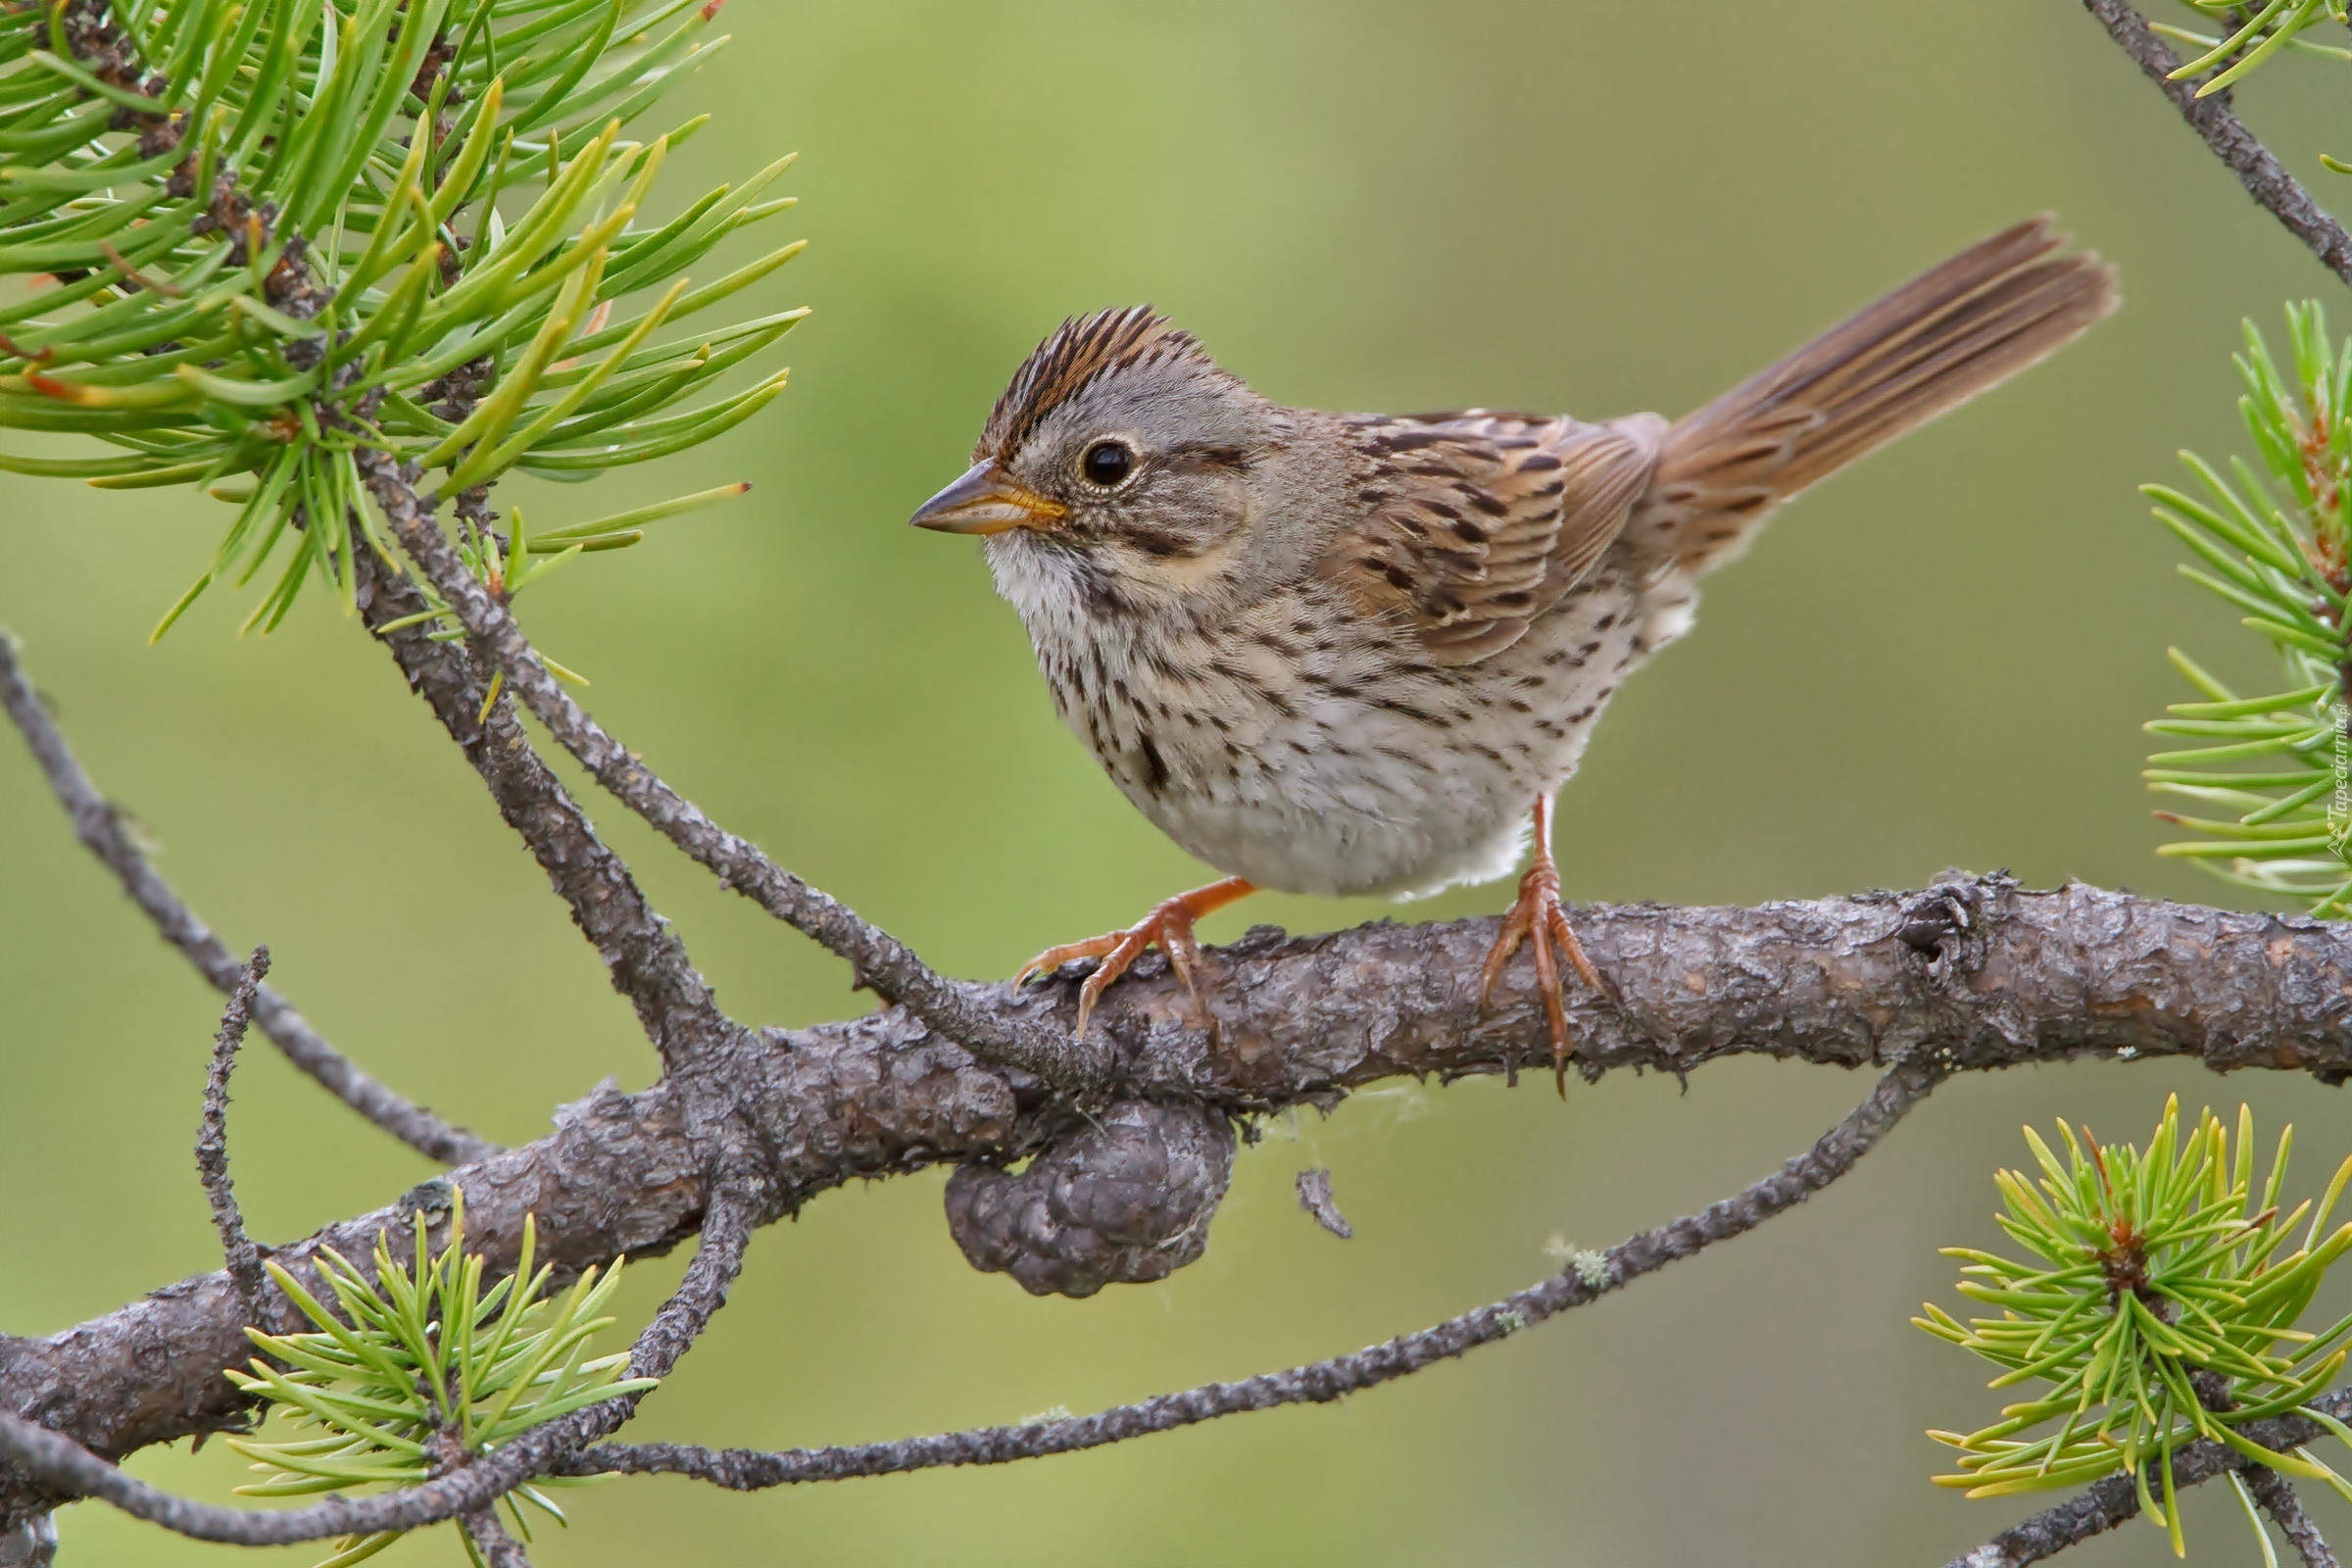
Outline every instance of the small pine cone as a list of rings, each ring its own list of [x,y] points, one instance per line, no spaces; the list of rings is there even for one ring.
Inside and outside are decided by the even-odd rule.
[[[1105,1284],[1154,1282],[1202,1255],[1209,1222],[1230,1181],[1235,1140],[1231,1125],[1221,1114],[1204,1108],[1133,1102],[1115,1104],[1102,1120],[1036,1156],[1019,1176],[977,1164],[956,1169],[945,1192],[949,1228],[971,1264],[983,1272],[1007,1272],[1032,1295],[1092,1296]]]

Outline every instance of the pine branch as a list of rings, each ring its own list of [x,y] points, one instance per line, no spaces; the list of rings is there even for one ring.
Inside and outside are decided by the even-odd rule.
[[[269,949],[257,947],[221,1018],[205,1092],[203,1114],[196,1150],[197,1163],[222,1248],[227,1270],[253,1323],[263,1322],[268,1314],[269,1288],[258,1250],[246,1233],[227,1166],[226,1114],[229,1081],[257,992],[270,967]]]
[[[950,1466],[999,1464],[1097,1447],[1227,1416],[1304,1402],[1325,1403],[1414,1373],[1521,1332],[1762,1224],[1843,1177],[1942,1078],[1940,1068],[1907,1064],[1886,1072],[1869,1097],[1808,1151],[1750,1187],[1693,1215],[1629,1239],[1605,1252],[1577,1257],[1564,1272],[1469,1313],[1348,1355],[1232,1382],[1213,1383],[1091,1414],[851,1446],[761,1452],[666,1444],[594,1446],[566,1463],[564,1474],[679,1474],[738,1492]]]
[[[1931,890],[1730,909],[1597,906],[1576,914],[1584,944],[1623,1000],[1573,1003],[1582,1058],[1592,1068],[1689,1073],[1727,1055],[1761,1054],[1848,1067],[1877,1064],[1966,1071],[2086,1057],[2179,1055],[2224,1071],[2258,1066],[2338,1080],[2352,1073],[2352,1013],[2341,1005],[2341,975],[2352,971],[2352,926],[2166,904],[2079,886],[2037,894],[1992,879]],[[1414,927],[1380,924],[1294,942],[1266,930],[1204,956],[1203,994],[1226,1049],[1200,1033],[1183,989],[1154,958],[1109,991],[1098,1010],[1103,1036],[1154,1094],[1246,1112],[1336,1103],[1350,1091],[1389,1079],[1498,1074],[1545,1048],[1544,1008],[1524,976],[1507,980],[1492,1009],[1481,1009],[1476,975],[1496,922],[1483,919]],[[1082,1125],[1075,1104],[985,1065],[897,1009],[813,1029],[748,1036],[706,1069],[750,1119],[730,1154],[763,1162],[762,1221],[845,1183],[968,1160],[1009,1163]],[[512,1269],[523,1212],[535,1211],[559,1271],[662,1252],[695,1231],[710,1191],[675,1087],[663,1084],[634,1096],[608,1090],[560,1113],[554,1136],[453,1175],[491,1269]],[[240,1403],[219,1373],[245,1360],[244,1308],[224,1274],[190,1279],[49,1340],[0,1343],[0,1404],[111,1458],[233,1418]],[[422,1189],[395,1204],[276,1249],[276,1259],[298,1272],[320,1245],[358,1255],[416,1206],[446,1207],[447,1189]],[[982,1005],[1039,1027],[1067,1026],[1072,985],[976,990]]]
[[[719,7],[652,0],[556,8],[508,0],[361,0],[320,10],[300,0],[191,0],[166,8],[64,0],[56,7],[0,7],[0,116],[17,169],[0,198],[0,271],[55,284],[0,318],[0,427],[76,432],[113,446],[115,456],[51,459],[0,454],[0,468],[132,487],[194,483],[240,505],[209,566],[164,619],[158,635],[219,578],[248,580],[275,556],[276,576],[247,625],[273,629],[310,580],[325,578],[349,604],[359,555],[338,523],[361,499],[353,447],[362,440],[447,473],[472,527],[469,567],[511,593],[573,555],[639,543],[645,523],[743,493],[738,484],[547,532],[533,564],[518,520],[508,539],[490,536],[484,487],[514,469],[573,478],[685,450],[743,422],[783,391],[784,373],[693,408],[688,402],[774,344],[807,314],[782,311],[658,341],[658,330],[729,300],[799,253],[788,243],[691,290],[682,274],[730,236],[792,206],[761,195],[791,160],[706,194],[669,222],[638,222],[670,147],[701,128],[699,117],[646,143],[620,133],[727,40],[705,35]],[[612,320],[622,299],[652,301]]]
[[[522,1545],[502,1525],[493,1509],[483,1508],[463,1516],[462,1525],[477,1555],[488,1568],[531,1568],[530,1560]]]
[[[2197,82],[2169,79],[2182,63],[2151,28],[2143,16],[2127,0],[2082,0],[2085,8],[2101,23],[2111,37],[2160,89],[2210,149],[2231,172],[2254,200],[2302,242],[2337,276],[2352,285],[2352,234],[2325,211],[2269,149],[2237,119],[2223,96],[2196,97]]]
[[[585,812],[540,758],[503,696],[496,702],[462,645],[433,639],[415,618],[423,603],[412,583],[364,552],[359,559],[361,614],[489,790],[503,819],[523,840],[606,966],[613,988],[631,1002],[648,1036],[673,1070],[708,1041],[729,1039],[740,1027],[724,1015],[674,930],[650,905],[626,864],[602,841]]]
[[[1291,1371],[1168,1396],[1085,1418],[977,1431],[855,1448],[760,1454],[659,1446],[597,1449],[569,1458],[561,1446],[544,1450],[551,1474],[682,1473],[738,1490],[956,1464],[997,1463],[1098,1446],[1224,1415],[1298,1402],[1325,1402],[1415,1372],[1509,1336],[1784,1213],[1847,1172],[1942,1076],[1940,1069],[1905,1064],[1887,1073],[1862,1104],[1782,1170],[1698,1214],[1638,1237],[1493,1305],[1365,1351]],[[398,1528],[424,1521],[415,1509],[370,1511],[358,1521],[332,1503],[270,1517],[208,1508],[144,1488],[53,1433],[0,1415],[0,1446],[40,1480],[200,1539],[258,1544]],[[665,1335],[660,1318],[641,1341],[631,1374],[655,1376],[676,1362],[738,1270],[748,1232],[746,1208],[722,1203],[706,1224],[703,1255],[719,1259],[697,1285],[695,1270],[663,1315],[677,1317]],[[527,1562],[486,1506],[453,1505],[446,1496],[429,1505],[429,1517],[462,1517],[469,1537],[497,1568]],[[493,1468],[489,1459],[372,1502],[388,1503]],[[529,1477],[499,1470],[506,1488]],[[500,1450],[503,1461],[531,1439]]]
[[[690,1168],[707,1177],[733,1171],[761,1193],[759,1217],[768,1219],[776,1197],[764,1190],[765,1173],[748,1152],[760,1140],[730,1081],[727,1063],[758,1048],[752,1032],[723,1012],[671,925],[652,908],[626,863],[602,841],[589,818],[538,755],[505,695],[484,679],[462,645],[431,637],[417,615],[421,598],[405,576],[362,547],[354,524],[360,612],[480,776],[509,826],[524,841],[604,962],[613,988],[630,1001],[650,1041],[660,1053],[694,1152]]]
[[[276,1545],[342,1536],[402,1531],[476,1513],[527,1480],[549,1473],[569,1454],[615,1430],[633,1414],[640,1396],[623,1395],[533,1429],[494,1452],[469,1459],[419,1485],[365,1498],[337,1497],[307,1507],[270,1513],[219,1507],[180,1497],[136,1480],[57,1432],[0,1410],[0,1453],[60,1494],[101,1498],[124,1512],[192,1539],[247,1546]],[[706,1218],[703,1244],[677,1290],[639,1338],[631,1356],[630,1375],[659,1379],[668,1374],[722,1304],[741,1264],[749,1234],[749,1210],[731,1198],[718,1198]]]
[[[2277,1471],[2253,1465],[2244,1472],[2248,1490],[2296,1551],[2305,1568],[2340,1568],[2339,1561],[2316,1524],[2304,1508],[2291,1484]]]
[[[1995,1536],[1990,1542],[1951,1561],[1946,1568],[2028,1568],[2133,1519],[2141,1511],[2132,1478],[2127,1473],[2096,1482],[2076,1496]],[[2219,1443],[2202,1439],[2176,1451],[2172,1466],[2175,1489],[2184,1491],[2233,1471],[2274,1476]],[[2319,1422],[2291,1415],[2242,1428],[2245,1439],[2275,1451],[2288,1451],[2328,1435]],[[2310,1406],[2342,1421],[2352,1417],[2352,1388],[2315,1398]]]
[[[976,1054],[1075,1093],[1099,1093],[1110,1086],[1101,1054],[1064,1033],[1040,1030],[978,1005],[971,989],[941,978],[894,937],[858,917],[854,910],[771,861],[758,847],[721,828],[601,728],[554,679],[510,613],[471,573],[432,518],[432,506],[414,489],[419,477],[380,451],[363,451],[358,458],[365,479],[400,543],[514,693],[602,785],[729,887],[850,962],[858,981],[912,1011]]]

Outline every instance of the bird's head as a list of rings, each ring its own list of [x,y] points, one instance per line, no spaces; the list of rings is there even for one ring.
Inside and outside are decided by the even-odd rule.
[[[1256,511],[1252,473],[1282,439],[1281,411],[1212,363],[1195,339],[1144,306],[1067,320],[1028,358],[995,406],[967,472],[917,510],[912,524],[941,531],[986,535],[1001,581],[1010,572],[1043,572],[1134,602],[1151,603],[1202,585],[1235,555]]]

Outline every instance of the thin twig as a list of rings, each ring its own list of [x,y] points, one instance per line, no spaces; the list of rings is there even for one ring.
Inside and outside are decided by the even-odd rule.
[[[2333,1554],[2284,1475],[2240,1457],[2236,1463],[2236,1476],[2246,1495],[2276,1522],[2302,1558],[2307,1568],[2339,1568]],[[2212,1370],[2192,1372],[2188,1382],[2200,1402],[2209,1412],[2224,1413],[2239,1408],[2230,1379]]]
[[[233,990],[242,967],[153,869],[124,831],[119,813],[82,772],[14,658],[13,639],[0,627],[0,697],[24,735],[83,841],[113,871],[162,933],[224,995]],[[326,1043],[284,1000],[265,988],[256,995],[252,1018],[292,1062],[372,1123],[432,1158],[451,1164],[472,1163],[501,1152],[498,1146],[451,1124],[372,1079]],[[267,303],[301,320],[315,317],[329,299],[301,259],[306,248],[301,235],[277,229],[275,208],[257,202],[231,179],[220,178],[204,193],[208,222],[243,237],[230,243],[231,266],[255,261],[270,237],[278,240],[277,261],[263,280]],[[97,5],[76,5],[67,19],[69,42],[82,65],[102,80],[157,99],[157,112],[128,111],[129,124],[139,130],[142,153],[151,156],[179,148],[188,125],[180,115],[166,111],[165,83],[137,67],[138,49],[117,21]],[[177,292],[140,277],[109,244],[104,249],[129,281],[164,292]],[[196,159],[192,153],[180,169],[192,176]]]
[[[851,963],[858,979],[985,1059],[1026,1071],[1069,1093],[1095,1095],[1108,1086],[1110,1066],[1105,1054],[1066,1035],[993,1013],[967,988],[941,978],[894,937],[863,920],[846,906],[777,865],[754,845],[720,827],[602,729],[549,673],[510,612],[472,576],[432,518],[431,504],[414,489],[417,478],[386,452],[365,448],[356,455],[362,474],[404,548],[525,705],[600,783],[721,881]]]
[[[487,1507],[465,1514],[460,1523],[487,1568],[531,1568],[530,1561],[521,1544],[510,1534],[499,1520],[494,1508]]]
[[[277,1545],[340,1536],[409,1530],[476,1512],[535,1476],[550,1474],[569,1454],[618,1429],[634,1412],[642,1393],[611,1398],[531,1430],[492,1452],[416,1486],[365,1498],[336,1497],[307,1507],[277,1512],[253,1512],[196,1502],[139,1481],[58,1433],[0,1409],[0,1452],[37,1480],[65,1494],[99,1498],[127,1513],[192,1539],[248,1546]],[[714,1199],[704,1227],[702,1244],[681,1284],[632,1348],[629,1375],[658,1378],[667,1375],[718,1309],[741,1266],[750,1232],[748,1205],[728,1192]]]
[[[138,1483],[59,1435],[0,1412],[0,1448],[38,1480],[71,1494],[99,1497],[129,1513],[195,1539],[258,1545],[411,1527],[473,1512],[536,1473],[684,1473],[739,1490],[948,1465],[995,1463],[1099,1446],[1233,1413],[1299,1402],[1326,1402],[1460,1355],[1586,1302],[1793,1207],[1845,1173],[1948,1072],[1942,1065],[1917,1060],[1890,1069],[1866,1100],[1804,1153],[1736,1197],[1642,1236],[1490,1306],[1377,1347],[1319,1364],[1167,1396],[1084,1418],[859,1446],[764,1454],[657,1446],[578,1449],[625,1421],[634,1401],[614,1399],[535,1431],[489,1457],[410,1490],[361,1502],[340,1499],[286,1513],[259,1516],[198,1504]],[[722,1303],[748,1245],[749,1205],[722,1196],[706,1218],[702,1249],[675,1296],[641,1336],[632,1356],[632,1375],[663,1376]]]
[[[2182,63],[2128,0],[2082,0],[2086,9],[2099,20],[2115,42],[2134,60],[2213,152],[2230,169],[2251,197],[2307,246],[2343,280],[2352,285],[2352,234],[2321,207],[2272,152],[2236,118],[2222,94],[2198,99],[2196,81],[2169,79]]]
[[[80,765],[18,661],[14,640],[0,627],[0,698],[73,823],[76,836],[114,874],[164,938],[182,953],[205,979],[224,995],[234,994],[245,967],[154,869],[126,830],[122,810],[106,799]],[[499,1147],[449,1123],[372,1078],[327,1043],[288,1002],[266,986],[254,995],[252,1021],[294,1064],[369,1122],[430,1157],[448,1164],[469,1164],[498,1152]]]
[[[612,987],[630,1002],[678,1100],[695,1171],[738,1171],[755,1184],[760,1175],[743,1153],[761,1142],[740,1088],[740,1058],[759,1050],[754,1033],[722,1011],[676,931],[652,907],[625,861],[601,840],[586,813],[535,749],[510,702],[493,699],[492,677],[463,646],[434,640],[417,618],[425,605],[414,584],[367,541],[350,518],[359,605],[364,618],[476,772],[507,824],[521,838],[604,962]]]
[[[2130,1475],[2117,1475],[2098,1481],[2072,1498],[2001,1532],[1984,1544],[1949,1563],[1946,1568],[2027,1568],[2070,1547],[2115,1528],[2136,1516],[2139,1510],[2135,1489]],[[2219,1453],[2199,1456],[2214,1461],[2203,1471],[2183,1463],[2189,1449],[2175,1457],[2174,1470],[2176,1489],[2196,1485],[2230,1468]]]
[[[781,1451],[720,1450],[678,1445],[609,1446],[588,1449],[564,1466],[564,1473],[681,1474],[738,1491],[952,1466],[996,1464],[1096,1447],[1230,1415],[1303,1402],[1326,1402],[1402,1377],[1522,1331],[1753,1228],[1809,1198],[1850,1170],[1946,1074],[1940,1067],[1909,1062],[1884,1074],[1870,1096],[1805,1152],[1733,1198],[1620,1244],[1605,1253],[1579,1257],[1562,1273],[1479,1309],[1353,1353],[1299,1367],[1165,1395],[1085,1416],[971,1430],[879,1444]]]
[[[2248,1465],[2244,1472],[2247,1489],[2264,1511],[2268,1513],[2299,1555],[2306,1568],[2340,1568],[2338,1559],[2304,1507],[2291,1484],[2279,1473],[2263,1465]]]
[[[250,1321],[257,1326],[267,1323],[267,1280],[258,1250],[246,1233],[227,1167],[226,1117],[229,1082],[238,1049],[242,1045],[256,994],[271,963],[267,946],[256,948],[222,1015],[211,1062],[196,1152],[197,1164],[222,1247],[226,1267],[246,1305]]]
[[[628,999],[667,1068],[691,1082],[693,1062],[741,1032],[719,1007],[675,931],[651,906],[624,861],[599,838],[586,813],[538,754],[508,704],[489,702],[488,677],[459,645],[433,640],[423,624],[409,624],[425,606],[408,579],[378,562],[374,550],[354,530],[353,552],[363,616],[481,779],[508,825],[522,839],[603,961],[615,990]]]
[[[1763,1056],[1847,1069],[1928,1058],[1962,1073],[2062,1061],[2170,1058],[2178,1065],[2352,1080],[2352,1010],[2342,1005],[2343,975],[2352,971],[2352,924],[2187,906],[2076,885],[2039,893],[1988,878],[1933,888],[1731,908],[1592,906],[1576,912],[1581,941],[1617,986],[1615,1004],[1571,1000],[1580,1052],[1602,1069],[1692,1074],[1727,1056]],[[1495,1074],[1544,1045],[1544,1007],[1524,973],[1508,977],[1485,1010],[1474,978],[1497,927],[1490,917],[1408,927],[1383,923],[1292,941],[1264,929],[1201,958],[1216,984],[1202,993],[1227,1048],[1203,1041],[1180,982],[1154,960],[1105,995],[1096,1024],[1178,1098],[1243,1112],[1324,1105],[1380,1082]],[[903,1009],[753,1038],[724,1059],[722,1088],[745,1108],[741,1143],[786,1200],[759,1212],[765,1223],[847,1184],[975,1159],[1003,1163],[1041,1152],[1074,1124],[1071,1104],[986,1069]],[[702,1221],[710,1166],[667,1081],[631,1095],[608,1089],[560,1111],[552,1134],[460,1177],[490,1266],[511,1269],[526,1210],[571,1270],[678,1244]],[[0,1402],[117,1458],[217,1425],[241,1407],[220,1372],[250,1357],[236,1293],[219,1271],[163,1288],[43,1340],[0,1341]],[[290,1268],[323,1244],[359,1253],[410,1205],[397,1203],[284,1244]],[[1071,1015],[1070,986],[992,993],[1005,1014],[1052,1022]],[[0,1467],[0,1508],[24,1507]],[[1966,924],[1931,917],[1965,906]]]
[[[2134,1518],[2140,1511],[2132,1476],[2123,1472],[2092,1484],[2075,1497],[2021,1522],[1972,1551],[1952,1560],[1946,1568],[2027,1568]],[[2211,1440],[2200,1440],[2177,1449],[2171,1461],[2175,1491],[2189,1489],[2236,1469],[2252,1479],[2257,1469],[2234,1450]],[[2277,1452],[2290,1451],[2328,1435],[2319,1423],[2302,1416],[2284,1416],[2239,1428],[2241,1437]],[[2352,1417],[2352,1388],[2312,1399],[2309,1406],[2340,1420]]]

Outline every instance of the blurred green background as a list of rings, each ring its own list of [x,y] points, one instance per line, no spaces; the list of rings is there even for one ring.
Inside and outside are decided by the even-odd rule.
[[[2175,447],[2232,445],[2236,322],[2333,285],[2232,183],[2077,6],[2056,0],[1951,7],[1347,3],[762,2],[729,11],[737,41],[686,94],[721,119],[673,163],[672,200],[794,148],[808,252],[763,296],[817,311],[788,341],[792,391],[745,430],[654,471],[536,498],[552,522],[745,476],[754,496],[570,570],[523,604],[545,648],[592,676],[595,712],[711,812],[957,974],[1004,975],[1039,946],[1107,928],[1201,874],[1126,806],[1054,720],[1022,636],[969,543],[908,531],[908,510],[956,471],[1001,381],[1063,314],[1150,298],[1268,394],[1321,407],[1686,410],[1963,242],[2044,208],[2124,266],[2128,310],[2059,360],[1809,497],[1709,590],[1697,633],[1625,692],[1561,809],[1560,852],[1576,899],[1746,902],[1921,882],[1950,864],[2215,898],[2228,891],[2153,860],[2137,724],[2177,692],[2163,645],[2252,668],[2230,614],[2183,585],[2132,484],[2168,475]],[[2352,1143],[2345,1102],[2310,1083],[2151,1065],[2025,1071],[1949,1086],[1849,1182],[1769,1229],[1537,1333],[1340,1406],[1246,1417],[1075,1458],[741,1497],[655,1480],[591,1490],[540,1563],[1450,1563],[1941,1562],[2029,1509],[1936,1493],[1927,1426],[1978,1426],[1998,1403],[1970,1360],[1906,1326],[1923,1297],[1953,1301],[1941,1243],[1992,1244],[1990,1167],[2022,1159],[2017,1123],[2063,1113],[2140,1137],[2170,1091],[2300,1123],[2308,1188]],[[641,1435],[766,1446],[880,1438],[1105,1403],[1348,1349],[1492,1298],[1544,1271],[1547,1236],[1597,1247],[1716,1198],[1808,1142],[1867,1087],[1822,1068],[1732,1062],[1675,1083],[1623,1076],[1556,1102],[1545,1079],[1367,1095],[1245,1152],[1207,1259],[1162,1286],[1043,1303],[965,1268],[941,1223],[938,1173],[832,1195],[759,1239],[733,1305],[642,1420]],[[281,987],[368,1069],[497,1139],[523,1142],[602,1077],[645,1083],[653,1057],[537,872],[386,659],[316,593],[271,640],[234,637],[248,602],[214,596],[156,650],[144,634],[212,551],[212,503],[0,478],[0,611],[89,764],[164,847],[163,868],[233,944],[272,943]],[[0,1328],[43,1335],[216,1261],[189,1152],[217,1004],[80,852],[20,748],[0,738]],[[395,1197],[425,1165],[348,1118],[266,1049],[249,1054],[232,1118],[237,1185],[258,1235],[284,1238]],[[803,1024],[859,1009],[842,969],[587,796],[739,1016]],[[2289,58],[2240,93],[2241,107],[2307,177],[2342,128],[2327,68]],[[69,1565],[230,1561],[87,1506],[62,1518]],[[238,1464],[220,1449],[141,1454],[138,1474],[218,1497]],[[1333,927],[1388,907],[1262,898],[1212,923]],[[1326,1162],[1358,1237],[1340,1245],[1296,1210],[1291,1176]],[[2234,1501],[2216,1489],[2187,1503],[2192,1549],[2246,1561]],[[2088,1565],[2169,1561],[2159,1534],[2140,1525],[2079,1555]],[[444,1533],[395,1547],[391,1564],[458,1561]],[[677,1273],[670,1258],[636,1276],[632,1326]],[[1411,910],[1434,917],[1500,907],[1488,888]]]

